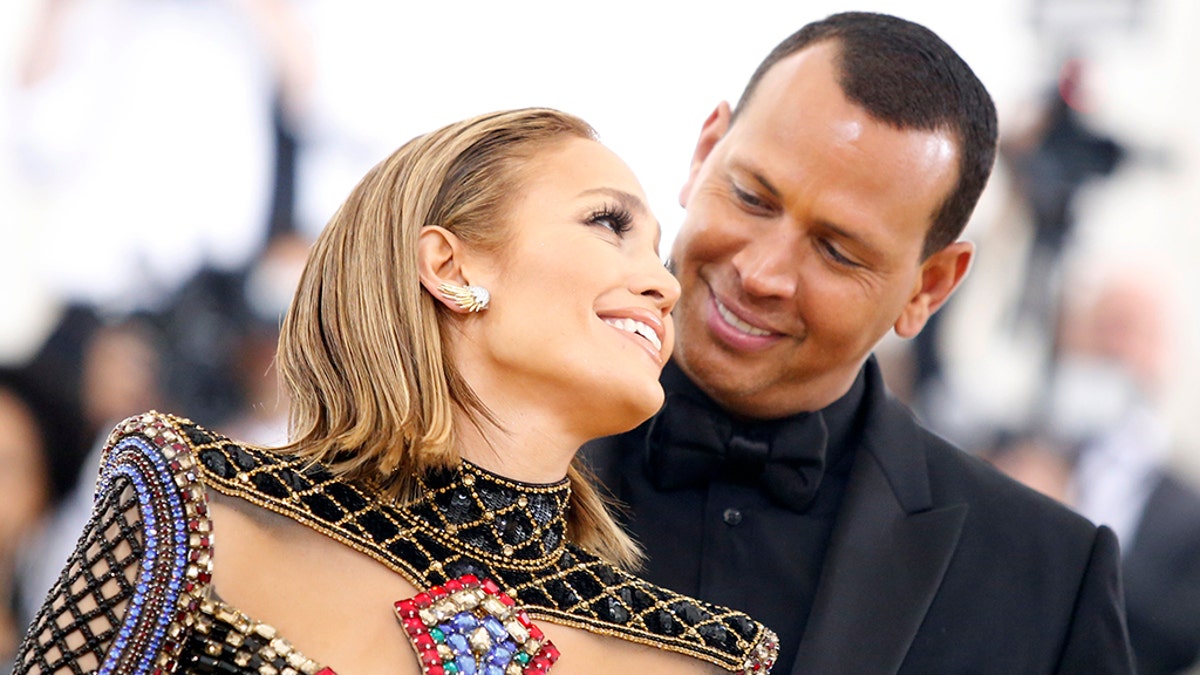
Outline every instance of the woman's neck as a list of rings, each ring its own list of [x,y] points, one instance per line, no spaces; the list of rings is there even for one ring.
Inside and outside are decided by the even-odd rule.
[[[509,415],[498,419],[499,427],[482,418],[480,426],[474,425],[466,414],[459,412],[456,421],[459,451],[462,458],[488,471],[512,480],[530,483],[553,483],[563,479],[579,447],[587,439],[576,439],[556,427],[551,420]]]

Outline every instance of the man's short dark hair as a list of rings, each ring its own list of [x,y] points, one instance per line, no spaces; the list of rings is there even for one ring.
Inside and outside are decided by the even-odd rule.
[[[960,56],[931,30],[910,21],[879,13],[845,12],[806,25],[779,44],[758,67],[745,88],[733,117],[748,103],[765,73],[782,59],[818,42],[836,41],[840,49],[835,62],[840,71],[839,83],[846,97],[880,121],[899,129],[950,132],[959,145],[959,177],[956,185],[938,209],[924,241],[922,259],[955,241],[961,234],[990,175],[996,154],[997,126],[995,106],[987,90]]]

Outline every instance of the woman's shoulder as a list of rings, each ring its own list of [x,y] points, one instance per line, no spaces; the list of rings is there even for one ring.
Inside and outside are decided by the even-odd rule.
[[[134,442],[148,443],[169,460],[181,455],[190,459],[197,473],[195,477],[208,484],[208,477],[249,479],[248,472],[286,462],[286,457],[267,449],[239,442],[182,416],[154,411],[150,411],[126,419],[114,427],[105,444],[102,464],[107,462],[113,450],[123,443]]]
[[[92,515],[59,578],[30,627],[18,658],[17,672],[52,672],[64,668],[105,673],[138,672],[153,665],[170,673],[183,646],[179,638],[189,632],[199,605],[205,597],[212,570],[211,523],[205,491],[197,476],[195,455],[183,431],[171,417],[149,412],[123,421],[110,435],[104,447]]]
[[[742,612],[692,598],[651,583],[608,562],[575,545],[569,545],[552,574],[536,576],[514,591],[532,615],[637,642],[696,657],[737,673],[767,673],[778,654],[778,639],[772,631]]]
[[[322,464],[294,455],[241,442],[183,417],[152,411],[126,420],[116,427],[108,439],[102,464],[107,466],[121,448],[137,447],[149,455],[153,461],[185,472],[184,477],[175,482],[193,489],[200,501],[230,497],[225,503],[243,502],[241,508],[271,513],[329,534],[327,525],[354,519],[347,515],[372,508],[376,501],[368,489],[337,477]]]
[[[238,443],[182,417],[153,411],[124,420],[114,429],[105,445],[97,496],[98,504],[119,492],[126,495],[117,501],[130,501],[129,486],[135,491],[145,547],[138,584],[113,651],[128,645],[140,645],[118,661],[109,655],[105,662],[118,664],[112,672],[126,672],[120,664],[157,664],[163,672],[188,671],[198,665],[215,669],[251,666],[276,672],[333,673],[299,652],[269,624],[258,621],[226,602],[216,588],[213,545],[215,512],[224,504],[262,519],[271,515],[256,505],[222,498],[222,492],[210,489],[217,480],[243,481],[247,472],[261,471],[284,459],[276,453]],[[144,625],[157,640],[134,640]],[[233,531],[221,531],[223,549],[232,544]]]

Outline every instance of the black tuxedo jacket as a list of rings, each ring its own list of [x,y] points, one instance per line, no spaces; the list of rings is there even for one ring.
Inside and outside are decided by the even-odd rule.
[[[1133,667],[1124,615],[1117,540],[1109,528],[1096,526],[1061,505],[1021,485],[921,427],[906,408],[888,394],[873,358],[865,365],[867,387],[855,460],[818,577],[816,593],[795,663],[777,663],[773,673],[811,674],[838,673],[1013,673],[1130,673]],[[584,452],[599,477],[620,501],[629,473],[643,471],[642,440],[625,435],[589,443]],[[647,513],[636,513],[634,535],[644,542],[679,530]],[[740,609],[753,616],[756,602],[771,603],[770,592]]]

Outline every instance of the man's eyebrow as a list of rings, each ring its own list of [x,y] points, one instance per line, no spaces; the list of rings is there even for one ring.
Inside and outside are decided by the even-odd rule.
[[[876,254],[880,252],[879,247],[858,233],[849,230],[842,226],[827,220],[820,220],[819,225],[823,228],[833,232],[837,236],[854,242],[871,254]]]
[[[757,183],[773,197],[777,199],[781,197],[779,190],[759,171],[741,162],[733,163],[732,168],[736,171],[747,175]]]

